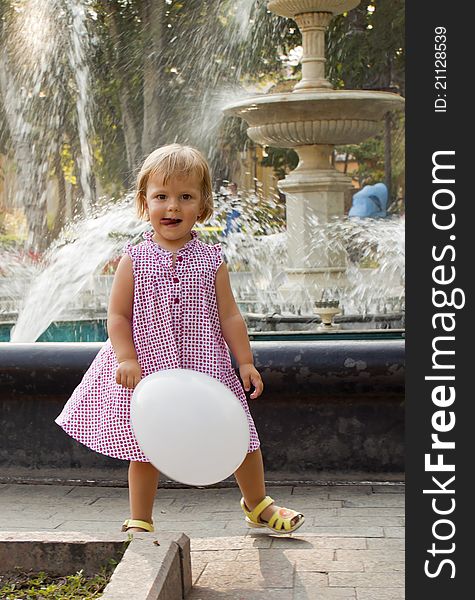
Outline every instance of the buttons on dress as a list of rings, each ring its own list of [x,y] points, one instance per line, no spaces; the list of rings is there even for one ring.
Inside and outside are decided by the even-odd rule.
[[[179,255],[178,257],[177,255],[177,261],[181,261],[179,262],[183,261],[183,257]]]
[[[176,277],[174,277],[173,280],[174,283],[178,283],[179,281],[180,280]]]
[[[179,298],[174,298],[174,302],[175,304],[179,303]]]

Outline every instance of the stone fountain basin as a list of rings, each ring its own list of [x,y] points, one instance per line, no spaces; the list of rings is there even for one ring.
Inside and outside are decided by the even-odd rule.
[[[386,113],[390,111],[404,109],[404,98],[394,93],[374,91],[344,90],[320,90],[270,94],[250,98],[225,107],[224,112],[227,116],[238,116],[245,120],[250,126],[247,133],[252,140],[259,144],[277,147],[294,147],[302,145],[325,144],[356,144],[377,133],[381,127],[381,121]]]

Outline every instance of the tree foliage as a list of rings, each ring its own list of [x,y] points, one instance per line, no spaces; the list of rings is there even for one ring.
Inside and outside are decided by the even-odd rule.
[[[217,178],[226,178],[238,153],[247,144],[246,125],[239,119],[221,117],[223,106],[242,97],[249,86],[286,85],[286,81],[299,78],[300,67],[284,68],[282,58],[301,43],[301,35],[294,21],[270,14],[264,1],[237,3],[231,0],[82,0],[87,13],[87,43],[92,121],[89,137],[93,158],[93,174],[98,190],[109,195],[118,195],[130,189],[138,167],[147,153],[156,146],[177,141],[194,145],[206,153]],[[328,32],[327,72],[336,88],[395,87],[404,94],[404,0],[364,0],[356,9],[334,19]],[[61,190],[67,184],[73,186],[73,198],[82,195],[80,176],[81,146],[77,128],[77,84],[67,67],[65,53],[56,62],[57,83],[61,88],[62,105],[55,119],[57,126],[45,133],[43,124],[34,125],[32,135],[41,141],[47,136],[53,140],[41,157],[49,174],[57,178]],[[296,155],[293,150],[269,149],[266,164],[273,165],[280,177],[296,164]],[[0,43],[6,48],[9,20],[19,7],[32,0],[0,0]],[[13,136],[6,121],[3,98],[0,104],[0,151],[12,155]],[[65,37],[71,25],[58,10],[57,35]],[[39,96],[34,100],[48,106]],[[53,0],[59,6],[67,0]],[[51,90],[39,90],[48,97]],[[27,94],[36,94],[37,90],[26,90]]]

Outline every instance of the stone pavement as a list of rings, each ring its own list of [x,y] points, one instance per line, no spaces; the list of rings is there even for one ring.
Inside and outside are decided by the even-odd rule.
[[[184,532],[191,538],[193,587],[189,600],[400,600],[404,598],[404,487],[399,485],[351,485],[291,486],[268,486],[267,491],[279,504],[304,512],[307,521],[295,534],[283,536],[271,535],[245,527],[239,503],[240,495],[238,488],[177,489],[167,488],[158,490],[154,513],[157,539],[161,532]],[[128,493],[126,488],[88,486],[0,484],[0,531],[46,531],[117,532],[128,513]]]

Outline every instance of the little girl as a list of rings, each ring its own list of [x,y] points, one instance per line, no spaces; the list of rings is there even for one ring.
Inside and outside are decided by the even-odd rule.
[[[305,518],[301,513],[276,506],[265,490],[263,463],[258,435],[251,417],[243,388],[232,367],[228,346],[238,363],[240,377],[246,391],[253,385],[252,400],[261,395],[264,387],[260,375],[254,366],[246,326],[234,299],[220,244],[208,245],[201,241],[193,228],[196,222],[205,222],[213,213],[212,187],[209,168],[203,156],[191,147],[173,144],[156,149],[147,157],[138,175],[135,196],[137,210],[140,217],[150,222],[152,229],[143,234],[144,240],[135,246],[127,244],[117,268],[110,295],[107,324],[109,338],[101,349],[56,421],[70,436],[97,452],[113,457],[130,461],[128,476],[129,487],[130,517],[123,525],[122,531],[153,531],[152,510],[160,474],[138,447],[130,422],[130,404],[133,390],[142,377],[164,369],[183,368],[202,372],[217,379],[230,388],[240,401],[247,415],[250,435],[250,445],[245,459],[234,475],[242,493],[241,506],[249,527],[266,527],[276,533],[291,533],[303,524]]]

